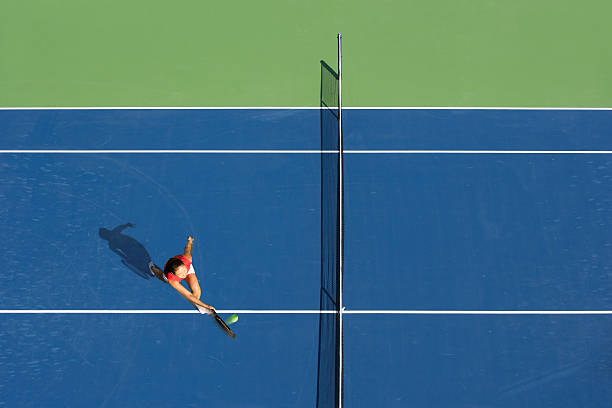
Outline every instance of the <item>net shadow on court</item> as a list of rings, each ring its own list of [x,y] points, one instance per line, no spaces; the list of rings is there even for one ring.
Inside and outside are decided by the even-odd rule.
[[[338,395],[338,373],[337,366],[339,362],[338,344],[339,338],[339,320],[337,311],[339,307],[339,240],[338,236],[339,220],[339,202],[338,198],[339,180],[339,132],[338,123],[339,119],[338,100],[338,75],[325,61],[321,61],[320,121],[321,141],[321,266],[320,311],[330,313],[319,313],[319,340],[317,386],[317,408],[335,408]]]

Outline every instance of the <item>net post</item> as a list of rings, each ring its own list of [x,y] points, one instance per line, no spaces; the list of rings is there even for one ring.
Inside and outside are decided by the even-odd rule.
[[[343,309],[343,276],[344,254],[344,243],[343,239],[344,231],[344,184],[343,161],[343,141],[342,118],[342,34],[338,33],[337,37],[338,41],[338,119],[339,133],[339,169],[338,210],[339,219],[338,232],[339,255],[338,260],[338,281],[339,287],[338,310],[338,370],[337,374],[338,378],[338,395],[337,408],[343,408],[343,321],[342,317]]]

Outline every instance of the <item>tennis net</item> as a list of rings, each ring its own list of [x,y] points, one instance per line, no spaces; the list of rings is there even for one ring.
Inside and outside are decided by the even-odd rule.
[[[320,310],[329,313],[321,313],[319,325],[319,349],[317,391],[317,408],[338,408],[342,406],[342,293],[343,237],[343,166],[341,79],[341,35],[338,34],[338,59],[339,73],[335,72],[325,61],[321,61],[320,123],[321,137],[321,270]]]

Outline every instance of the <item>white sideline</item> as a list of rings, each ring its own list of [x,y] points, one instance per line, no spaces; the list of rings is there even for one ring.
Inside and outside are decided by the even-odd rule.
[[[405,315],[612,315],[612,310],[348,310],[344,309],[343,314],[363,315],[374,314]],[[195,314],[199,314],[198,310],[165,310],[151,309],[147,310],[131,309],[1,309],[0,314]],[[336,311],[306,310],[260,310],[229,309],[225,310],[217,310],[218,313],[257,314],[336,314]]]
[[[151,149],[83,150],[59,150],[37,149],[1,149],[0,154],[318,154],[338,154],[339,150],[257,150],[205,149],[166,150],[162,149],[155,150]],[[567,155],[576,154],[580,155],[597,154],[612,154],[612,150],[406,150],[399,149],[395,150],[344,150],[343,153],[348,154],[399,154],[416,155],[437,154],[510,155],[520,155],[524,154],[537,155]]]

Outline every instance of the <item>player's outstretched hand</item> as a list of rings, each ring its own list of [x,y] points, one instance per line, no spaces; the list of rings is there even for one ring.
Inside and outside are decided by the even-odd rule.
[[[188,236],[187,239],[189,242],[193,242],[194,240],[195,239],[191,236]]]

